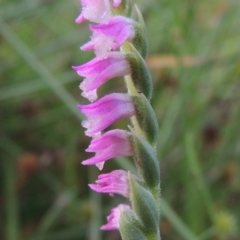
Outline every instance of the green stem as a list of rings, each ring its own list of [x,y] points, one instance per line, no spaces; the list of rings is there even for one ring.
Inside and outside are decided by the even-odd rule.
[[[6,208],[5,240],[20,240],[19,227],[19,218],[18,199],[16,185],[16,174],[15,163],[14,159],[22,152],[21,148],[13,141],[9,137],[2,135],[0,143],[0,151],[2,154],[2,164],[4,184],[5,189],[6,203]]]
[[[134,96],[138,95],[138,93],[133,83],[131,75],[126,75],[125,78],[126,85],[128,92],[130,96]],[[142,136],[144,136],[142,129],[140,127],[136,117],[134,116],[130,118],[135,132]],[[128,42],[127,42],[121,47],[121,51],[124,53],[127,53],[132,52]],[[154,196],[156,204],[159,208],[160,202],[160,196],[159,192],[160,190],[158,189],[156,194],[152,193]],[[147,238],[150,240],[161,240],[160,231],[155,235]],[[160,182],[160,179],[159,180]]]
[[[199,240],[206,240],[211,239],[218,234],[217,233],[217,232],[215,228],[213,227],[211,227],[211,228],[202,233],[199,237]]]
[[[138,95],[137,91],[134,85],[132,80],[131,75],[126,75],[125,78],[126,85],[129,95],[134,96]],[[132,118],[131,116],[131,120],[134,128],[136,132],[140,134],[141,135],[142,135],[142,131],[139,125],[135,116],[133,116]],[[131,52],[131,50],[127,42],[121,47],[121,51],[125,53],[130,52]]]
[[[77,188],[78,177],[77,176],[77,167],[76,158],[77,160],[76,154],[76,150],[77,140],[79,136],[79,135],[75,133],[71,133],[69,138],[69,142],[67,146],[67,150],[65,162],[65,173],[64,171],[65,177],[65,183],[68,189],[76,190]]]
[[[168,219],[178,232],[184,239],[185,240],[196,240],[198,239],[188,228],[177,215],[171,208],[166,201],[162,198],[161,199],[161,210],[163,215]]]
[[[72,202],[76,197],[77,196],[76,192],[72,191],[65,191],[67,192],[63,192],[61,195],[60,194],[56,200],[44,216],[39,224],[37,235],[35,238],[35,240],[44,240],[49,230],[50,229],[51,229],[59,218],[60,216]]]
[[[199,159],[198,159],[194,144],[194,140],[193,135],[189,132],[188,132],[185,137],[185,143],[186,149],[187,159],[189,163],[190,170],[192,173],[195,179],[199,189],[199,193],[201,196],[205,204],[208,211],[209,216],[213,223],[215,222],[215,212],[209,191],[203,179],[201,172],[199,163]]]
[[[5,227],[6,231],[5,232],[5,236],[6,240],[16,240],[20,239],[19,234],[18,214],[18,210],[16,186],[16,181],[15,177],[16,177],[14,161],[5,157],[3,160],[3,168],[5,184],[6,205],[6,223]]]

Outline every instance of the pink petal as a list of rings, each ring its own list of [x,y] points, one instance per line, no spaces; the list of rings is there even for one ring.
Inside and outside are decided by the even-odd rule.
[[[88,62],[82,65],[78,66],[73,66],[72,68],[81,76],[87,77],[90,75],[98,75],[103,71],[109,66],[115,63],[118,63],[122,61],[127,61],[125,56],[123,53],[117,52],[111,52],[109,53],[108,53],[107,57],[103,59],[95,58]]]
[[[100,193],[119,194],[125,197],[129,197],[129,189],[128,178],[128,174],[126,171],[122,170],[115,170],[111,172],[106,174],[102,174],[98,176],[98,179],[95,184],[89,184],[90,188],[95,191]]]
[[[86,51],[95,50],[95,54],[100,58],[104,58],[106,56],[109,51],[118,49],[126,40],[130,40],[134,38],[135,34],[135,30],[134,28],[136,24],[133,20],[126,17],[120,16],[114,16],[109,19],[109,21],[107,24],[91,25],[90,24],[90,28],[93,32],[93,35],[91,41],[90,41],[84,45],[83,45],[81,49]]]
[[[84,165],[92,165],[101,163],[111,159],[111,158],[123,156],[131,156],[133,152],[129,137],[130,137],[130,134],[126,131],[118,129],[116,129],[107,132],[97,139],[93,139],[90,144],[90,146],[85,150],[88,152],[95,152],[95,156],[86,160],[81,163]]]
[[[109,147],[110,144],[115,143],[119,143],[119,141],[123,141],[123,142],[127,141],[128,143],[130,135],[128,131],[118,129],[114,129],[109,131],[95,139],[92,140],[90,146],[85,150],[88,152],[95,152],[105,148]],[[124,151],[125,147],[124,149],[121,149]]]
[[[83,51],[93,51],[94,49],[94,42],[95,41],[91,40],[90,41],[86,43],[82,46],[81,47],[80,49]]]
[[[96,92],[91,92],[98,89],[102,85],[106,82],[113,78],[126,75],[130,73],[130,66],[124,54],[119,52],[109,52],[106,58],[102,59],[96,58],[92,60],[85,64],[78,66],[74,66],[73,69],[81,76],[86,77],[80,85],[80,87],[83,91],[83,95],[91,101],[96,100],[97,96]]]
[[[80,14],[76,19],[75,22],[79,24],[85,21],[86,20],[83,15],[84,14]]]
[[[134,106],[132,102],[132,98],[127,94],[118,93],[114,93],[105,96],[99,100],[93,103],[86,105],[80,105],[78,106],[82,113],[86,115],[88,119],[82,122],[82,126],[86,128],[86,132],[85,132],[87,136],[92,136],[92,135],[105,129],[115,122],[121,119],[130,117],[134,115],[135,111]]]
[[[120,204],[115,208],[112,209],[110,214],[107,218],[107,224],[102,226],[100,229],[103,230],[119,230],[119,222],[121,215],[122,214],[123,214],[127,211],[132,211],[129,205],[124,204]]]
[[[114,16],[110,18],[108,23],[106,24],[90,25],[90,29],[94,32],[100,32],[107,36],[114,37],[117,39],[121,33],[123,29],[127,29],[129,32],[128,31],[129,38],[133,38],[135,34],[134,28],[136,24],[135,21],[129,18],[122,16]]]

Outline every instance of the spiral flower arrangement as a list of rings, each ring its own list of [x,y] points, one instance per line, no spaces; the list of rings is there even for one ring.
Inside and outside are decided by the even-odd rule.
[[[82,122],[82,126],[86,129],[85,134],[93,139],[86,151],[95,153],[95,156],[83,161],[82,165],[96,165],[101,171],[106,161],[118,156],[132,156],[138,172],[137,176],[124,170],[115,170],[109,173],[100,174],[95,183],[89,185],[92,190],[100,193],[119,194],[129,199],[129,205],[121,204],[113,208],[107,219],[107,223],[100,228],[104,230],[119,230],[123,240],[160,240],[159,226],[160,212],[160,174],[159,163],[155,151],[158,134],[158,124],[153,110],[150,104],[153,87],[150,73],[144,59],[147,54],[146,32],[144,22],[138,7],[129,0],[81,0],[82,10],[75,23],[81,23],[87,20],[94,23],[89,25],[92,35],[91,40],[82,46],[81,51],[95,51],[96,58],[82,65],[73,67],[79,76],[85,77],[80,86],[83,97],[87,98],[91,103],[87,105],[78,105],[79,109],[88,118]],[[127,93],[112,93],[98,99],[97,90],[102,84],[116,77],[124,77]],[[124,118],[130,118],[132,124],[126,129],[117,129],[105,131],[112,123]]]

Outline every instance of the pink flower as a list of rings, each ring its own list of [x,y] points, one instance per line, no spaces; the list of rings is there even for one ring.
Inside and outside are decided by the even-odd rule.
[[[109,51],[118,49],[126,40],[130,40],[134,38],[135,34],[135,32],[134,27],[135,23],[132,19],[121,16],[115,16],[110,18],[109,22],[107,24],[91,25],[90,24],[90,29],[91,29],[93,33],[92,40],[82,46],[80,50],[89,51],[95,50],[96,55],[99,57],[105,57],[107,53]]]
[[[89,118],[82,122],[82,126],[86,128],[85,134],[88,136],[94,136],[101,131],[105,129],[115,122],[119,120],[124,118],[128,118],[134,115],[135,111],[134,106],[132,102],[132,98],[128,94],[118,93],[114,93],[107,95],[95,102],[87,105],[78,105],[79,109]]]
[[[98,180],[96,180],[96,184],[89,184],[90,188],[95,191],[101,193],[108,193],[111,195],[115,194],[119,194],[125,197],[129,197],[129,189],[128,178],[128,174],[126,171],[122,170],[115,170],[111,172],[106,174],[102,174],[98,176]]]
[[[100,169],[100,171],[103,167],[104,162],[115,157],[126,156],[131,156],[133,152],[132,151],[132,147],[129,139],[130,135],[127,131],[122,130],[118,129],[115,129],[107,132],[100,137],[92,140],[89,146],[86,150],[86,152],[94,152],[96,153],[94,157],[88,159],[82,162],[83,165],[91,165],[96,164]]]
[[[109,52],[104,59],[95,58],[87,63],[80,66],[72,67],[80,76],[86,77],[80,85],[80,87],[83,91],[82,96],[86,97],[91,101],[95,101],[97,98],[97,89],[103,84],[112,78],[126,75],[130,73],[130,66],[124,54],[119,52]]]
[[[89,20],[93,22],[100,23],[107,23],[109,19],[111,14],[111,10],[109,0],[81,0],[82,10],[82,11],[76,20],[76,23],[81,23],[85,21],[85,20]],[[113,0],[113,7],[116,8],[121,4],[121,0]]]
[[[132,213],[132,209],[128,205],[124,204],[120,204],[115,208],[112,209],[110,214],[107,218],[107,224],[102,226],[101,229],[102,230],[119,230],[119,222],[121,215],[122,214],[126,214],[124,213],[131,211]]]
[[[76,20],[76,23],[81,23],[86,20],[89,20],[93,22],[100,23],[107,23],[110,17],[111,13],[110,5],[109,0],[81,0],[82,10],[82,11]]]

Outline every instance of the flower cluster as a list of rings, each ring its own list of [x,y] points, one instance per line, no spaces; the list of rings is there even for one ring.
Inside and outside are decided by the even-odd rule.
[[[101,174],[95,184],[89,184],[90,189],[100,193],[119,194],[130,199],[131,206],[122,204],[113,209],[107,219],[108,223],[100,228],[104,230],[119,230],[123,239],[147,239],[147,235],[153,235],[160,239],[158,227],[159,217],[159,167],[154,148],[156,143],[158,128],[157,122],[149,101],[151,97],[152,86],[151,78],[144,59],[146,55],[145,29],[141,15],[137,7],[134,8],[139,19],[135,20],[131,17],[132,4],[130,0],[81,0],[82,10],[75,23],[81,23],[87,20],[94,23],[89,25],[92,35],[91,40],[81,47],[82,51],[94,51],[96,57],[85,64],[73,67],[79,76],[84,77],[80,85],[82,96],[88,99],[91,103],[87,105],[78,105],[79,109],[88,118],[82,122],[82,126],[86,129],[85,134],[93,139],[86,151],[95,153],[95,156],[83,161],[83,165],[95,165],[102,171],[105,162],[115,157],[126,156],[132,156],[139,173],[139,177],[123,170],[115,170],[109,173]],[[129,93],[114,93],[98,98],[97,91],[103,84],[116,77],[124,77],[126,84]],[[131,118],[132,125],[128,131],[120,129],[106,130],[113,123],[124,118]]]

